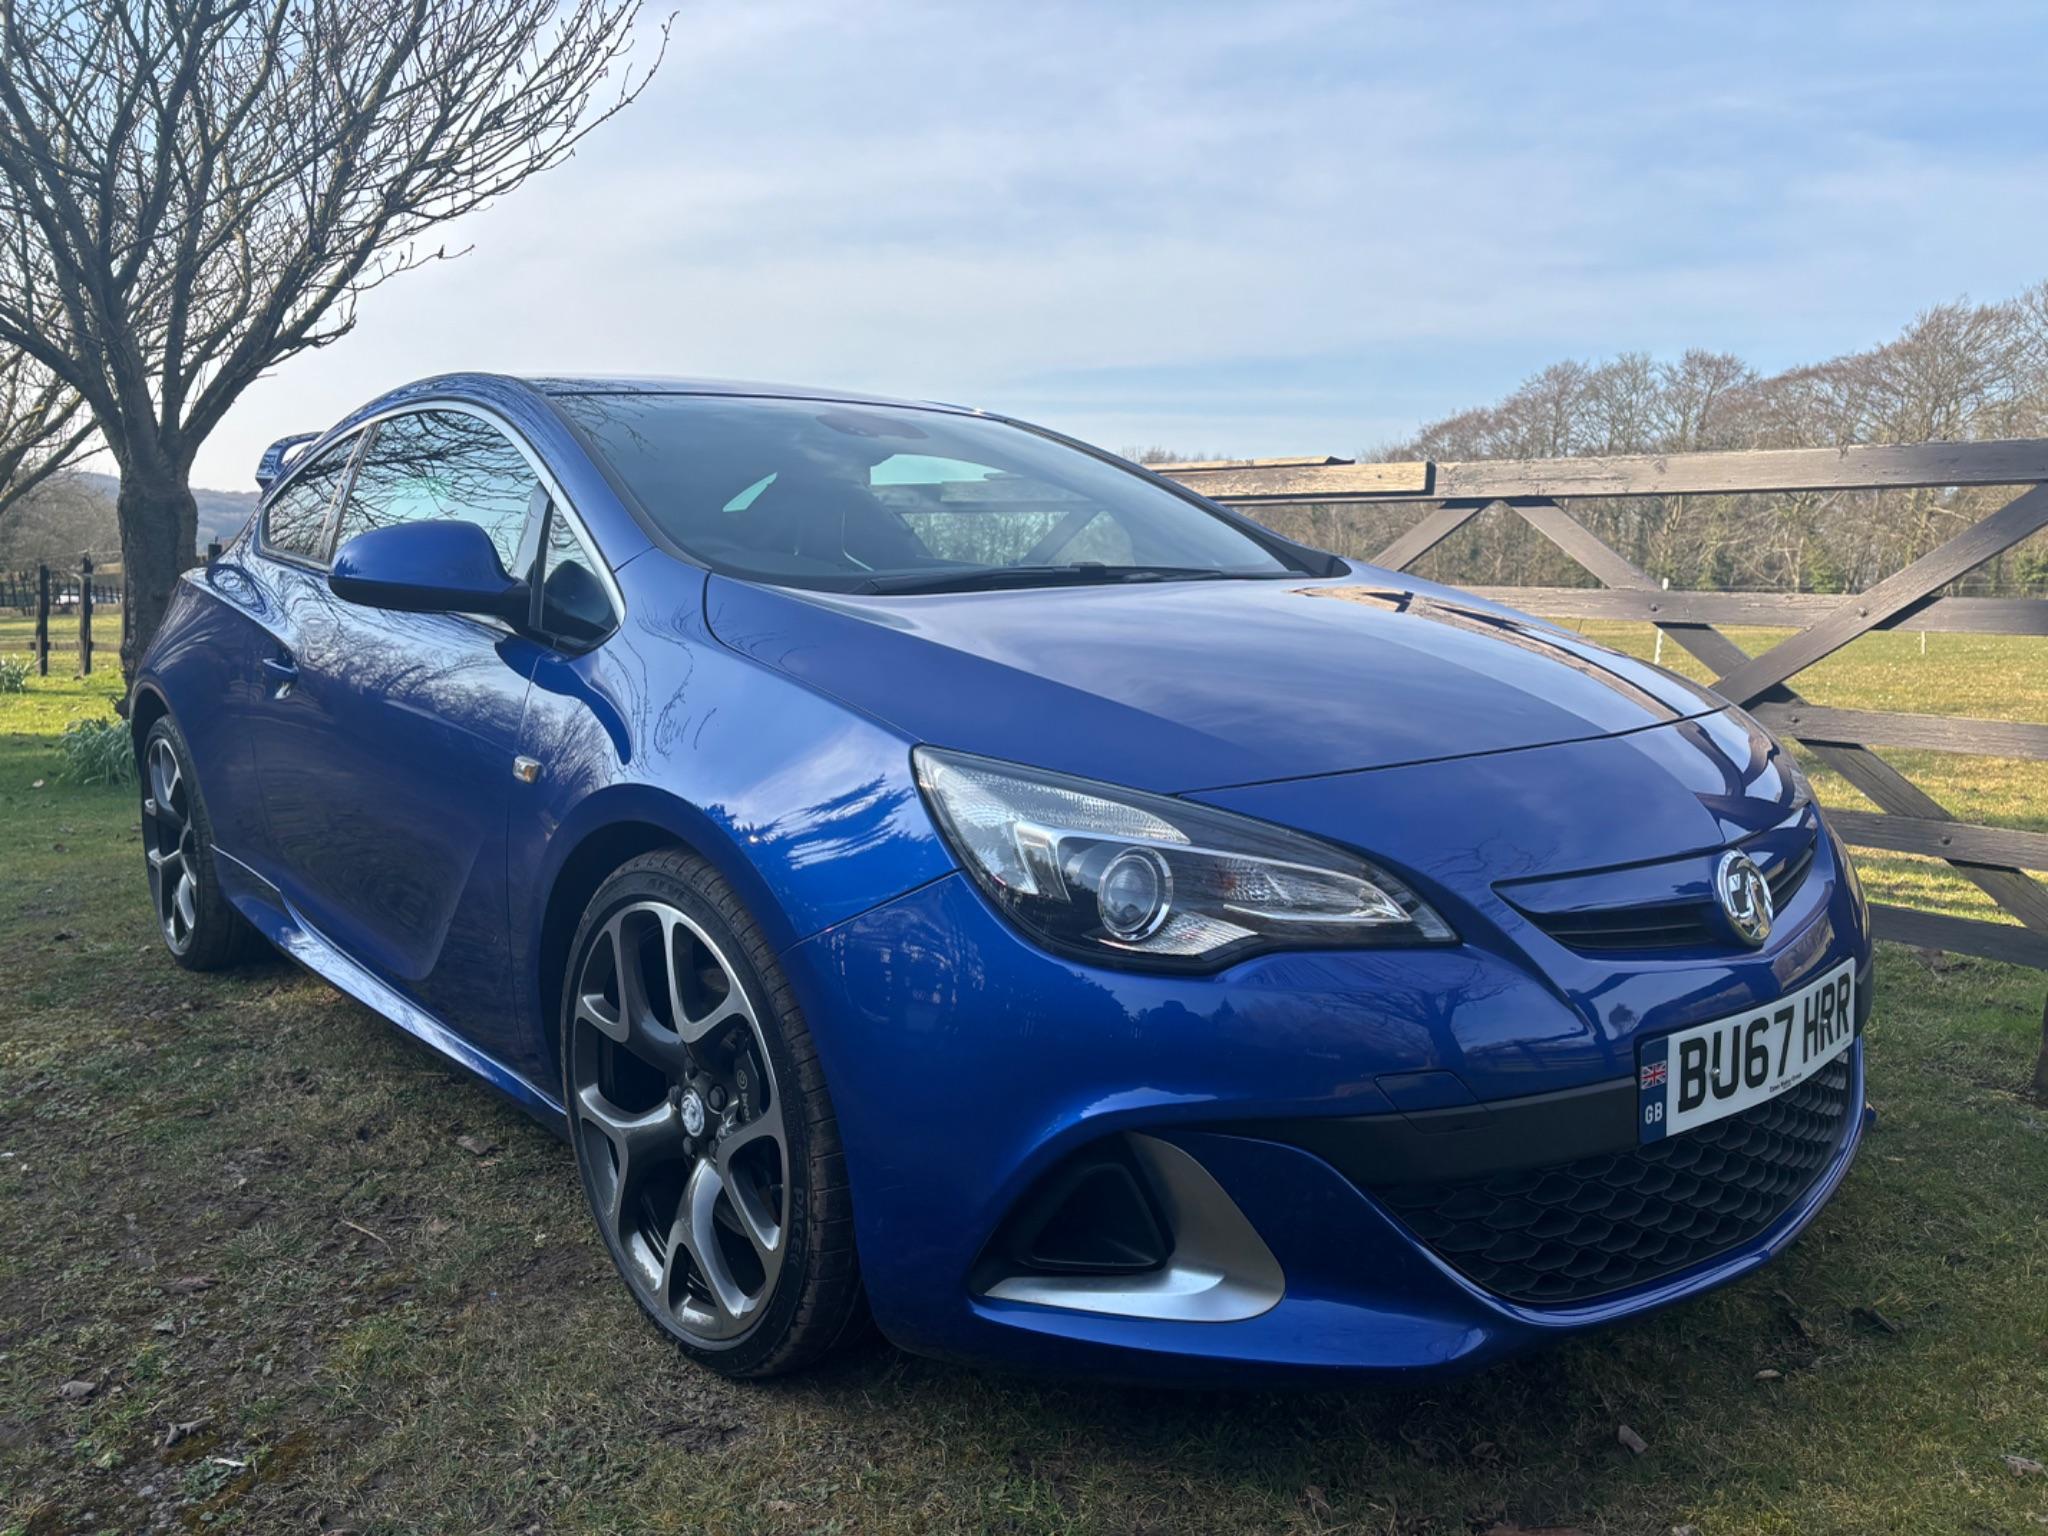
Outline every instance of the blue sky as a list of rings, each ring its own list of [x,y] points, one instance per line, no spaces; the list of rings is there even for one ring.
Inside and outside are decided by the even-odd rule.
[[[472,252],[369,295],[350,339],[289,363],[250,391],[199,456],[197,483],[242,488],[266,441],[324,424],[387,387],[445,368],[676,373],[810,382],[971,403],[1025,415],[1114,447],[1154,443],[1233,454],[1360,451],[1451,409],[1489,401],[1552,360],[1701,345],[1771,369],[1882,341],[1921,308],[1956,297],[2001,298],[2048,276],[2048,8],[2035,4],[1203,4],[974,4],[688,4],[678,17],[669,59],[645,98],[558,169],[447,233]]]

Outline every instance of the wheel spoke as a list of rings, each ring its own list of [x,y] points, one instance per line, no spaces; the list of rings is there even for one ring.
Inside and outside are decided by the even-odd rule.
[[[156,741],[150,750],[150,803],[145,809],[160,819],[167,842],[175,844],[184,832],[184,808],[180,803],[184,779],[178,770],[178,757],[170,748],[170,741]]]
[[[736,988],[729,997],[705,1012],[701,1017],[692,1018],[679,1014],[679,1036],[684,1044],[694,1045],[725,1025],[736,1020],[753,1023],[753,1014]]]
[[[576,1007],[577,1021],[589,1024],[610,1039],[623,1043],[628,1033],[624,1025],[599,996],[579,991]]]
[[[614,1231],[619,1232],[636,1187],[649,1171],[681,1154],[674,1108],[665,1100],[651,1110],[635,1113],[619,1109],[595,1085],[580,1089],[575,1098],[580,1117],[606,1137],[615,1152],[616,1166],[609,1192],[609,1215]]]
[[[606,936],[611,948],[611,965],[618,1002],[616,1015],[608,1026],[600,1021],[598,1026],[640,1058],[675,1078],[684,1075],[688,1065],[682,1042],[662,1020],[657,1005],[669,1006],[673,989],[668,977],[666,912],[636,906],[620,913],[607,925]],[[662,951],[661,996],[650,995],[647,947],[657,943]],[[596,999],[600,1013],[604,1000]]]
[[[678,1253],[687,1255],[716,1312],[713,1324],[715,1333],[735,1332],[759,1303],[738,1284],[719,1245],[716,1214],[721,1195],[727,1192],[716,1165],[707,1160],[698,1162],[687,1185],[670,1236],[666,1294],[674,1305],[679,1277],[673,1272]]]
[[[664,956],[669,993],[670,1017],[675,1021],[676,1033],[685,1045],[694,1045],[734,1019],[753,1024],[753,1014],[731,966],[713,943],[680,913],[671,909],[664,911]],[[678,963],[679,952],[708,961],[717,980],[707,996],[703,978],[694,967],[686,971]]]
[[[615,917],[599,934],[585,963],[577,995],[576,1013],[579,1020],[588,1023],[610,1039],[624,1044],[630,1032],[624,1022],[622,1008],[611,1003],[604,995],[607,964],[613,978],[622,978],[619,929],[622,918]],[[624,980],[618,979],[613,983],[624,997]]]
[[[188,870],[182,872],[176,886],[175,895],[175,909],[184,934],[190,934],[196,925],[196,884]]]
[[[683,1041],[648,1011],[631,1015],[627,1047],[639,1056],[673,1076],[680,1076],[687,1071],[688,1063]]]
[[[740,1163],[737,1156],[748,1147],[764,1141],[772,1143],[776,1160],[774,1172],[786,1184],[786,1150],[779,1108],[772,1109],[721,1137],[713,1154],[739,1227],[755,1250],[771,1286],[781,1263],[783,1244],[781,1213],[772,1199],[770,1182],[764,1178],[757,1157]]]
[[[772,1140],[780,1154],[785,1144],[784,1128],[779,1105],[772,1105],[748,1122],[733,1126],[720,1137],[716,1147],[716,1156],[722,1165],[729,1165],[738,1154],[750,1145],[763,1140]]]
[[[175,755],[167,741],[159,739],[152,747],[149,761],[151,794],[157,814],[165,819],[173,832],[182,833],[186,817],[179,802],[182,779]]]

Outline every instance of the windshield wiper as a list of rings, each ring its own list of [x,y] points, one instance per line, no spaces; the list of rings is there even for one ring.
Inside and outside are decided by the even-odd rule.
[[[1013,587],[1135,583],[1165,581],[1233,579],[1238,573],[1213,568],[1106,564],[1098,562],[1079,562],[1063,564],[990,567],[948,572],[905,572],[876,576],[854,590],[869,593],[928,593],[988,590]]]

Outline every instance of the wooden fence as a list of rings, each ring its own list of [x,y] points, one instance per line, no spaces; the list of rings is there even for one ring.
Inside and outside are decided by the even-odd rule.
[[[91,674],[95,647],[94,618],[97,609],[118,609],[121,599],[121,584],[96,576],[93,560],[82,556],[76,574],[52,571],[46,564],[31,572],[0,573],[0,611],[10,610],[34,620],[32,647],[38,673],[47,676],[52,648],[52,618],[61,626],[74,621],[80,674]]]
[[[1260,507],[1412,503],[1422,515],[1373,558],[1382,567],[1403,571],[1492,506],[1506,507],[1602,584],[1598,587],[1479,587],[1475,592],[1550,617],[1648,621],[1710,669],[1716,689],[1778,734],[1797,739],[1881,809],[1829,811],[1829,821],[1852,846],[1939,857],[1985,892],[2015,923],[1968,919],[1886,903],[1872,903],[1874,933],[1883,938],[2048,969],[2048,889],[2026,871],[2048,869],[2048,834],[1964,823],[1873,749],[1887,747],[2048,761],[2048,724],[1820,707],[1806,702],[1792,686],[1799,674],[1865,633],[1890,629],[2048,636],[2048,598],[1957,596],[1946,588],[2048,525],[2048,440],[1576,459],[1370,464],[1331,458],[1224,461],[1155,466],[1193,489],[1257,515]],[[1594,499],[1953,488],[1969,486],[2025,487],[1996,510],[1860,595],[1840,596],[1669,590],[1596,535],[1567,508],[1570,502]],[[1754,656],[1743,651],[1717,625],[1792,627],[1796,633]],[[2048,1011],[2044,1011],[2044,1039],[2034,1087],[2048,1096]]]

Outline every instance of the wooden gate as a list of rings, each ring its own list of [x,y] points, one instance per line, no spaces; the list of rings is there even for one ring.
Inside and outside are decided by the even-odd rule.
[[[1829,822],[1854,846],[1934,856],[1980,888],[2018,925],[1965,918],[1873,902],[1873,931],[1882,938],[2048,969],[2048,889],[2026,871],[2048,869],[2048,834],[1964,823],[1873,749],[1893,746],[2048,762],[2048,725],[1809,705],[1791,685],[1799,674],[1868,631],[1894,629],[2048,636],[2048,599],[1949,595],[1945,588],[2048,525],[2048,441],[2030,440],[1550,460],[1365,464],[1324,457],[1154,466],[1193,489],[1257,515],[1260,507],[1370,503],[1419,505],[1424,514],[1373,558],[1379,566],[1403,571],[1489,508],[1503,505],[1603,584],[1598,588],[1478,587],[1476,593],[1552,617],[1650,622],[1709,668],[1715,689],[1778,734],[1797,739],[1881,809],[1828,811]],[[1668,590],[1587,528],[1566,506],[1576,499],[1965,487],[2030,487],[1903,569],[1854,596]],[[1716,625],[1791,626],[1797,632],[1759,654],[1749,655]],[[2034,1087],[2048,1096],[2048,1012],[2044,1012],[2044,1042]]]

